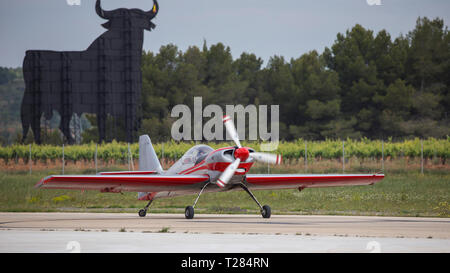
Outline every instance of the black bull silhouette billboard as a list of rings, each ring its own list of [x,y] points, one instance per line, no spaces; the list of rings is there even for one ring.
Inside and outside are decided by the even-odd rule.
[[[28,132],[30,125],[34,134],[35,142],[40,144],[41,140],[40,124],[42,115],[47,119],[51,119],[54,111],[58,112],[61,117],[60,128],[69,144],[74,142],[69,125],[73,114],[96,113],[99,136],[99,142],[105,141],[106,129],[106,120],[108,114],[117,119],[124,119],[128,143],[132,142],[138,128],[137,108],[141,93],[142,79],[141,64],[144,30],[151,31],[155,26],[151,21],[156,15],[159,9],[157,1],[153,0],[153,8],[148,11],[122,8],[110,11],[103,10],[99,0],[97,0],[95,8],[97,14],[102,18],[109,21],[101,25],[108,30],[100,36],[84,51],[67,51],[63,52],[43,50],[27,50],[23,65],[23,70],[26,88],[21,107],[21,116],[24,140]]]

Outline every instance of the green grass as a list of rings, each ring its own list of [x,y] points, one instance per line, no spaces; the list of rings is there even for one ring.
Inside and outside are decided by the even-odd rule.
[[[170,229],[170,227],[162,227],[162,229],[157,232],[161,233],[168,233]]]
[[[422,175],[416,170],[404,170],[400,169],[389,171],[383,181],[372,186],[338,187],[334,188],[306,189],[300,192],[296,190],[277,190],[257,191],[253,192],[260,202],[271,206],[273,214],[318,214],[343,215],[419,216],[450,217],[450,172],[446,170],[439,170],[427,171]],[[0,211],[17,212],[23,211],[32,212],[67,212],[71,211],[92,212],[137,212],[139,208],[144,207],[146,202],[136,200],[138,194],[127,192],[122,194],[104,193],[92,191],[40,190],[33,187],[40,179],[50,174],[58,173],[58,170],[32,172],[31,176],[27,171],[0,171]],[[223,193],[206,193],[201,196],[196,207],[196,213],[231,213],[238,214],[245,213],[254,214],[259,213],[257,206],[245,192],[227,192]],[[165,212],[171,212],[183,214],[186,206],[193,204],[196,195],[185,196],[156,200],[151,206],[150,213]],[[282,166],[270,171],[273,173],[293,172],[296,168]],[[252,172],[267,173],[267,167],[256,167]],[[71,173],[89,173],[89,170],[67,170]],[[330,169],[325,172],[339,172],[339,170]]]

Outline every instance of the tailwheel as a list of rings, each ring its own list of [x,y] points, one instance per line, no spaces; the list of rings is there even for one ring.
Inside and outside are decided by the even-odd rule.
[[[138,213],[140,217],[145,217],[147,212],[145,209],[141,209],[141,211],[140,209]]]
[[[263,218],[270,218],[271,214],[271,210],[270,206],[266,205],[265,204],[262,208],[261,213]]]
[[[188,219],[192,219],[194,216],[194,208],[191,206],[187,206],[185,210],[185,218]]]

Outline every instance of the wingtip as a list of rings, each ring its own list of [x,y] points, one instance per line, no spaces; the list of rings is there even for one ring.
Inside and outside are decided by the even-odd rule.
[[[45,184],[52,176],[49,176],[45,177],[40,180],[39,181],[39,182],[35,184],[34,188],[39,188]]]

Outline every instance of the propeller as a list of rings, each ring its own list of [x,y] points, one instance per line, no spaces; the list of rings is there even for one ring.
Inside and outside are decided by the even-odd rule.
[[[281,163],[282,159],[281,155],[276,154],[264,153],[258,152],[254,152],[250,154],[250,158],[251,157],[257,161],[258,161],[271,164],[275,164],[277,165]]]
[[[234,174],[239,165],[241,161],[238,157],[236,160],[227,167],[218,179],[216,184],[222,188],[225,187]]]
[[[241,146],[237,132],[233,123],[230,117],[226,115],[222,118],[227,132],[236,144],[237,148],[235,149],[234,154],[235,160],[226,168],[217,181],[217,185],[222,188],[226,186],[235,173],[241,161],[245,161],[250,157],[257,161],[272,164],[280,164],[282,159],[280,155],[267,153],[255,152],[250,153],[248,149]]]
[[[223,121],[226,128],[227,133],[229,134],[232,139],[240,149],[241,147],[241,146],[238,135],[233,122],[231,119],[232,118],[227,115],[223,117]]]

